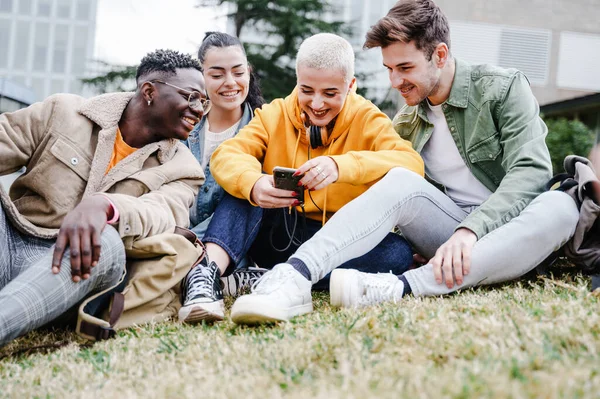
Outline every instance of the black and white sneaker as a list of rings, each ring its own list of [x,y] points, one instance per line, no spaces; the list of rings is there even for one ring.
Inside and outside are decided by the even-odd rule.
[[[188,273],[182,284],[183,304],[178,314],[180,322],[191,323],[197,323],[203,321],[211,322],[214,321],[220,321],[224,319],[224,309],[223,292],[221,287],[220,272],[218,267],[215,262],[210,262],[206,258]]]
[[[221,278],[223,285],[223,291],[224,295],[236,297],[244,293],[248,293],[253,284],[268,271],[268,269],[257,267],[246,267],[235,270],[233,273],[226,277]]]

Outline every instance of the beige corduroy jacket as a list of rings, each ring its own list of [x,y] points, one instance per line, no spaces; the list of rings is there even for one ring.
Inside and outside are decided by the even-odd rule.
[[[121,214],[117,227],[127,249],[135,240],[173,230],[175,226],[187,227],[189,222],[189,209],[200,186],[204,180],[204,173],[191,152],[179,140],[171,139],[149,144],[138,150],[120,162],[105,175],[113,150],[117,125],[133,93],[113,93],[86,99],[75,95],[59,94],[21,110],[0,115],[0,175],[11,173],[25,166],[27,171],[12,184],[9,196],[0,188],[1,205],[14,227],[24,233],[42,238],[54,238],[66,214],[85,198],[98,193],[106,193]]]

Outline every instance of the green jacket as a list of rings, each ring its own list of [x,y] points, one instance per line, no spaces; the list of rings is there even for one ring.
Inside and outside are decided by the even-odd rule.
[[[539,116],[539,106],[531,91],[526,76],[515,69],[504,69],[487,65],[472,65],[456,59],[456,70],[449,98],[444,103],[442,107],[451,133],[460,154],[475,177],[493,193],[484,203],[470,214],[456,229],[463,227],[472,230],[479,239],[514,218],[538,195],[544,190],[544,185],[551,177],[551,162],[545,139],[547,128]],[[433,125],[428,121],[424,107],[420,104],[416,106],[404,106],[394,118],[394,127],[401,137],[411,141],[415,149],[420,153],[433,132]]]

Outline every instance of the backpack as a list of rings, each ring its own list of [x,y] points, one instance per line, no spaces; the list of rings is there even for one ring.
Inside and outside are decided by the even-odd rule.
[[[182,305],[180,298],[180,283],[190,270],[199,263],[205,255],[204,246],[190,230],[176,227],[174,232],[155,235],[134,242],[131,248],[126,250],[126,267],[118,284],[94,295],[83,301],[79,306],[76,333],[89,340],[101,340],[113,337],[116,330],[150,322],[160,322],[177,315]]]
[[[600,287],[600,207],[599,203],[600,199],[596,197],[595,190],[600,194],[600,182],[590,161],[584,157],[573,155],[565,157],[564,164],[565,172],[555,176],[547,183],[547,189],[555,189],[565,192],[573,198],[579,210],[579,218],[574,235],[563,247],[564,255],[586,274],[592,275],[592,291]]]

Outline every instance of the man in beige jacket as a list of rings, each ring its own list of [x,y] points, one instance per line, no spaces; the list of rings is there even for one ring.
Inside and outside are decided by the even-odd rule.
[[[126,249],[139,239],[173,230],[175,226],[188,226],[188,211],[204,178],[203,172],[194,157],[180,141],[185,139],[209,106],[199,64],[189,56],[172,51],[159,50],[143,58],[136,75],[137,87],[136,93],[113,93],[88,99],[60,93],[20,111],[0,115],[0,175],[9,174],[25,166],[28,170],[14,182],[8,196],[0,187],[0,346],[21,335],[53,320],[90,294],[115,285],[123,273]]]

